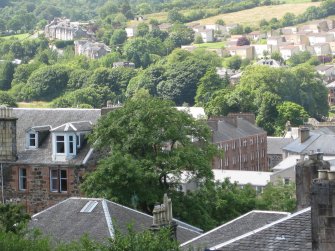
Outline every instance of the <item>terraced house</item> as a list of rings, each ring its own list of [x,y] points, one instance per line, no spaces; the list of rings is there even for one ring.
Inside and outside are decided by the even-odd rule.
[[[3,177],[1,197],[3,201],[13,201],[23,203],[27,208],[28,212],[35,213],[64,199],[73,196],[80,196],[79,185],[84,173],[88,170],[92,170],[95,166],[95,154],[93,150],[87,142],[86,136],[92,129],[93,124],[97,121],[101,113],[101,109],[43,109],[1,108],[0,112],[1,134],[1,140],[0,155]]]

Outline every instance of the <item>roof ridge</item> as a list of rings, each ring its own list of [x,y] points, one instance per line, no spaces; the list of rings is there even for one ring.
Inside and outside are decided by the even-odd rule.
[[[252,211],[249,211],[249,212],[238,217],[217,227],[211,230],[188,241],[181,244],[180,247],[181,247],[190,243],[196,240],[213,232],[219,229],[236,221],[252,213]]]
[[[311,210],[311,206],[307,208],[303,209],[288,216],[268,224],[255,230],[253,230],[247,233],[237,237],[230,240],[217,245],[210,248],[210,250],[215,250],[221,248],[234,242],[250,236],[255,234],[261,231],[280,223],[290,219],[296,216],[304,213]]]
[[[111,217],[108,206],[107,207],[106,199],[102,199],[104,200],[101,200],[104,213],[106,221],[110,235],[111,238],[114,238],[115,234],[115,233]]]

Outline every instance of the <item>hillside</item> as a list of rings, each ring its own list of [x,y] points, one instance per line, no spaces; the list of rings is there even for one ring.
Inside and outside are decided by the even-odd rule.
[[[232,23],[238,23],[244,25],[249,25],[253,26],[259,24],[260,20],[264,19],[269,20],[272,18],[278,18],[276,19],[282,18],[288,11],[296,15],[302,14],[308,7],[315,6],[319,6],[321,2],[308,2],[310,3],[288,4],[280,5],[264,6],[232,13],[224,14],[219,15],[196,21],[198,23],[202,24],[206,24],[215,23],[215,21],[219,19],[223,19],[227,24]],[[159,12],[159,17],[162,18],[163,14]]]

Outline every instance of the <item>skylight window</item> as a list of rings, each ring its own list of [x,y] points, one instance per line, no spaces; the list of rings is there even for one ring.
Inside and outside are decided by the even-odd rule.
[[[98,201],[91,201],[87,202],[85,206],[82,208],[80,212],[89,213],[91,213],[97,205],[98,203]]]

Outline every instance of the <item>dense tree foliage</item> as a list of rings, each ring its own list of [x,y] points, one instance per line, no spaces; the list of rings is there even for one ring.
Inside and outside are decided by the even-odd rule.
[[[130,205],[132,198],[136,197],[138,201],[138,207],[147,212],[164,193],[173,191],[180,180],[182,171],[190,171],[196,177],[206,179],[213,177],[210,168],[213,155],[218,154],[216,147],[209,142],[210,132],[209,128],[200,121],[196,121],[187,114],[176,110],[170,102],[148,97],[138,97],[126,102],[123,107],[112,112],[101,119],[93,133],[90,141],[95,142],[95,148],[106,148],[112,150],[108,156],[100,162],[97,170],[84,181],[83,188],[89,195],[102,196],[115,199],[123,204]],[[195,139],[200,143],[195,145],[191,139]]]
[[[297,109],[301,112],[299,117],[306,117],[306,111],[311,117],[321,118],[321,116],[327,116],[328,112],[327,97],[327,91],[320,78],[312,67],[307,65],[303,65],[292,68],[277,69],[264,66],[251,66],[247,67],[242,76],[239,84],[231,90],[219,91],[214,95],[212,100],[206,105],[206,109],[209,114],[218,115],[225,115],[229,112],[252,112],[256,113],[256,120],[259,125],[266,129],[269,134],[274,134],[276,130],[280,132],[285,123],[284,118],[293,117],[284,115],[280,120],[276,119],[284,114],[279,114],[279,109],[285,107],[290,104],[290,107],[300,105],[302,109]],[[278,106],[285,101],[289,101],[295,104],[287,103],[283,106]],[[302,119],[298,124],[302,124]]]

